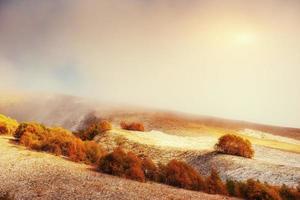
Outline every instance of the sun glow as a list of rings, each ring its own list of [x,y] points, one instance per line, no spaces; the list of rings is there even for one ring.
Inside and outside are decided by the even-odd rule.
[[[235,41],[237,44],[244,45],[250,45],[254,43],[256,39],[254,34],[250,33],[240,33],[235,36]]]

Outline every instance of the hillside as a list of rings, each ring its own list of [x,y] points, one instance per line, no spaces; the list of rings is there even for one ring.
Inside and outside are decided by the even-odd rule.
[[[171,187],[155,183],[142,183],[103,174],[96,172],[89,166],[72,162],[62,158],[44,153],[29,151],[19,146],[14,145],[10,141],[11,137],[4,136],[0,136],[0,152],[6,152],[0,154],[0,198],[8,193],[8,196],[13,199],[31,200],[36,199],[102,199],[113,200],[152,199],[164,199],[168,200],[173,199],[199,199],[216,200],[235,199],[217,195],[211,195],[200,192],[195,192]]]
[[[11,93],[13,94],[1,95],[0,100],[0,113],[4,114],[20,121],[37,121],[49,125],[56,125],[75,130],[83,119],[91,113],[97,117],[110,119],[117,126],[122,120],[139,121],[143,122],[148,130],[157,130],[172,134],[193,136],[201,134],[204,132],[219,132],[238,131],[248,129],[260,131],[272,134],[300,140],[300,129],[295,128],[279,127],[240,121],[230,120],[219,118],[204,116],[198,116],[166,111],[136,107],[113,105],[105,103],[101,103],[91,100],[72,96],[52,94],[24,93]]]
[[[202,175],[209,175],[212,168],[216,168],[223,180],[229,179],[243,181],[254,179],[278,186],[284,184],[290,187],[296,187],[300,182],[300,150],[299,129],[277,127],[199,116],[193,116],[184,114],[130,107],[126,108],[101,104],[84,99],[70,96],[59,95],[44,95],[40,98],[37,94],[15,97],[10,102],[8,98],[0,100],[0,112],[20,121],[34,121],[43,123],[47,125],[61,126],[73,130],[83,127],[87,128],[88,122],[98,123],[102,118],[111,122],[113,129],[103,134],[98,135],[93,139],[100,144],[110,153],[115,147],[120,146],[127,151],[132,151],[140,157],[148,156],[156,162],[165,164],[173,159],[184,161],[193,167]],[[71,173],[72,177],[67,177],[68,181],[59,178],[60,181],[74,185],[79,196],[86,195],[86,193],[81,193],[83,189],[79,184],[87,179],[93,171],[89,170],[87,166],[68,162],[60,158],[57,162],[51,159],[58,159],[51,156],[39,153],[26,151],[12,145],[7,149],[8,141],[6,137],[3,150],[18,158],[10,158],[8,154],[2,155],[4,163],[9,159],[13,159],[10,166],[14,167],[19,165],[12,163],[17,162],[19,158],[30,165],[26,170],[35,175],[30,169],[42,162],[48,163],[46,157],[54,164],[49,166],[61,174],[54,174],[54,177],[63,177],[64,173]],[[253,159],[221,154],[217,154],[214,150],[214,146],[220,137],[228,133],[237,135],[248,139],[253,145],[255,152]],[[115,190],[114,185],[106,179],[112,178],[120,182],[118,190],[133,198],[138,198],[140,194],[133,194],[134,187],[140,187],[141,184],[100,174],[91,176],[96,177],[107,180],[107,185]],[[146,132],[132,131],[120,129],[120,121],[131,122],[142,122],[146,127]],[[158,184],[147,183],[145,188],[161,191],[165,189],[152,189]],[[64,166],[67,165],[64,172],[57,171],[57,166]],[[36,183],[37,181],[27,177],[18,179],[25,184],[25,180],[32,180]],[[38,172],[39,181],[45,178],[43,172]],[[19,156],[19,152],[26,152],[27,157]],[[36,170],[41,170],[45,167],[42,163]],[[79,174],[75,175],[79,166],[81,166]],[[91,188],[96,183],[91,180]],[[3,168],[12,169],[2,164]],[[93,189],[86,192],[94,193]],[[170,187],[158,185],[157,187]],[[156,199],[161,199],[163,194]],[[37,155],[38,159],[31,155]],[[32,158],[34,164],[30,163]],[[46,167],[48,171],[53,170]],[[111,191],[107,188],[109,195]]]
[[[241,157],[214,153],[214,145],[218,140],[217,135],[205,134],[198,136],[181,136],[168,134],[158,131],[143,132],[122,130],[123,129],[113,129],[105,134],[97,136],[95,140],[106,147],[110,151],[115,147],[120,145],[126,149],[132,151],[141,156],[148,155],[157,162],[165,163],[174,158],[185,161],[197,169],[201,174],[208,175],[212,166],[218,169],[223,180],[229,179],[238,180],[246,180],[252,178],[275,185],[280,185],[284,184],[295,187],[300,183],[300,153],[299,155],[300,144],[291,144],[282,142],[282,149],[278,140],[276,150],[269,141],[272,137],[265,140],[261,139],[259,143],[256,143],[256,138],[248,138],[254,142],[255,155],[253,159],[249,159]],[[294,147],[297,153],[287,151],[286,146]]]

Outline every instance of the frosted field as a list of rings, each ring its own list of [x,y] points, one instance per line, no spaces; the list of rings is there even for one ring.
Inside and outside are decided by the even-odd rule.
[[[179,136],[167,134],[160,131],[156,131],[154,130],[147,132],[131,131],[127,131],[121,130],[116,132],[119,132],[117,133],[124,136],[128,139],[135,142],[148,145],[152,145],[162,147],[173,147],[188,150],[212,150],[214,146],[218,139],[217,137],[207,136],[190,137],[186,136]]]
[[[280,142],[284,142],[286,143],[300,145],[300,141],[294,139],[281,136],[273,135],[269,133],[255,130],[249,129],[244,129],[244,130],[237,132],[242,135],[248,136],[259,139],[272,140]]]

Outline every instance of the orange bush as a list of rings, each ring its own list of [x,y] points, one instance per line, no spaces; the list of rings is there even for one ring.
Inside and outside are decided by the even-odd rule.
[[[98,163],[99,159],[105,155],[106,153],[106,151],[97,143],[93,141],[86,141],[85,143],[86,155],[86,159],[90,164],[94,164]]]
[[[28,133],[33,133],[38,134],[42,133],[46,131],[46,127],[40,124],[31,122],[32,123],[21,123],[16,130],[14,136],[15,138],[19,139],[21,138],[23,134]]]
[[[83,130],[78,131],[78,132],[74,134],[79,137],[83,140],[93,140],[93,139],[95,136],[107,131],[111,130],[112,128],[112,126],[108,121],[104,120],[103,120],[97,123],[93,124],[92,124],[85,129]]]
[[[218,142],[215,146],[216,151],[227,154],[242,156],[248,158],[252,158],[254,154],[254,151],[251,144],[249,140],[243,138],[236,135],[231,134],[227,134],[221,137],[220,137]]]
[[[235,196],[237,194],[236,190],[236,186],[234,185],[236,185],[235,181],[230,180],[226,180],[226,185],[227,191],[230,196]]]
[[[225,185],[222,181],[220,177],[219,176],[218,172],[214,169],[211,170],[211,175],[207,177],[205,181],[206,185],[206,192],[207,192],[211,194],[219,194],[228,195],[227,189]]]
[[[98,164],[98,170],[102,172],[114,175],[131,179],[143,182],[145,181],[145,175],[142,168],[142,160],[134,154],[130,152],[126,153],[120,148],[116,148],[113,152],[108,154],[101,159],[100,160]]]
[[[19,143],[22,145],[26,146],[27,148],[37,150],[41,150],[44,142],[48,136],[48,132],[46,130],[43,132],[36,132],[32,133],[27,131],[23,133],[20,139],[19,138]]]
[[[160,174],[159,169],[152,160],[148,158],[144,158],[142,162],[142,168],[144,172],[145,176],[148,180],[157,181],[155,182],[160,182]]]
[[[0,122],[0,134],[7,134],[8,133],[8,129],[6,125],[5,124]]]
[[[239,181],[234,181],[235,185],[235,191],[234,189],[235,194],[234,196],[242,198],[246,198],[247,194],[247,183]]]
[[[282,185],[279,191],[280,195],[281,196],[283,200],[296,200],[300,199],[300,186],[298,186],[298,189],[293,188],[289,188],[285,185]]]
[[[265,200],[282,200],[282,199],[279,194],[275,187],[271,187],[265,184],[260,183],[259,181],[255,181],[251,179],[248,179],[246,185],[246,198],[250,200],[255,200],[260,199]]]
[[[19,125],[17,121],[1,114],[0,115],[0,135],[3,134],[10,134],[8,135],[14,134],[15,131],[18,126]]]
[[[203,179],[197,171],[193,168],[184,162],[175,160],[171,160],[166,166],[164,170],[165,170],[165,182],[170,185],[187,189],[196,190],[203,190],[205,185]]]
[[[145,131],[145,128],[143,124],[138,122],[127,123],[123,121],[120,124],[121,128],[126,130],[139,131],[143,131],[141,132]]]
[[[97,162],[102,155],[103,155],[104,151],[100,146],[93,142],[84,142],[80,139],[74,136],[71,132],[66,130],[62,128],[47,128],[41,125],[34,123],[22,123],[18,128],[15,135],[19,139],[19,143],[31,149],[41,151],[45,151],[57,155],[61,155],[69,157],[73,161],[83,161],[89,163],[93,163]]]

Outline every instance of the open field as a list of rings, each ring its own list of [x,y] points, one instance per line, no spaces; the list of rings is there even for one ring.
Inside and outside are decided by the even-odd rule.
[[[148,156],[156,162],[166,163],[172,159],[176,159],[185,161],[196,169],[203,175],[209,175],[211,168],[217,168],[223,180],[231,179],[244,181],[251,178],[277,185],[285,184],[294,187],[300,183],[300,130],[296,129],[277,127],[205,117],[197,117],[166,112],[132,108],[127,109],[108,107],[68,96],[57,97],[49,95],[35,104],[35,97],[25,98],[15,98],[7,104],[9,98],[0,102],[0,112],[20,121],[35,121],[50,125],[56,125],[75,130],[81,126],[86,116],[91,115],[102,119],[106,119],[112,123],[113,129],[100,136],[96,136],[95,140],[111,152],[117,145],[140,156]],[[2,170],[9,170],[8,175],[12,171],[17,174],[17,170],[29,170],[21,173],[36,174],[36,180],[26,176],[16,179],[19,183],[7,182],[3,191],[11,190],[19,197],[28,185],[24,186],[20,193],[11,189],[13,184],[25,184],[26,180],[30,180],[28,184],[36,184],[42,181],[51,182],[54,188],[43,186],[41,190],[45,190],[45,197],[55,197],[60,194],[68,200],[68,196],[75,192],[78,197],[89,194],[106,199],[114,197],[115,187],[118,187],[117,191],[134,199],[140,197],[140,192],[134,193],[136,187],[141,188],[141,192],[151,193],[152,189],[176,195],[165,198],[170,199],[182,198],[189,198],[196,193],[176,189],[152,183],[141,184],[136,182],[117,178],[93,172],[85,165],[77,164],[49,155],[28,151],[8,143],[8,138],[1,137],[0,151],[7,153],[0,156],[3,160],[0,164]],[[250,140],[253,145],[255,152],[254,159],[248,159],[241,157],[214,153],[214,146],[217,142],[219,137],[227,133],[239,135]],[[146,128],[146,132],[129,131],[120,129],[120,123],[122,121],[142,122]],[[44,168],[52,172],[57,181],[47,177],[44,173]],[[2,183],[6,178],[14,181],[11,173],[8,178],[6,173],[0,175]],[[105,184],[110,187],[101,186],[101,192],[98,191],[99,182]],[[81,182],[85,183],[93,189],[82,188]],[[34,190],[27,196],[38,198]],[[152,198],[161,199],[163,194],[158,194]],[[70,171],[71,175],[64,178],[64,174]],[[72,184],[77,189],[69,191]],[[34,170],[34,165],[41,166]],[[59,194],[52,194],[53,190]],[[102,196],[105,192],[109,196]],[[22,169],[21,165],[28,166]],[[65,185],[59,181],[70,184]],[[57,168],[63,168],[62,172]],[[114,183],[120,184],[114,187]],[[206,198],[217,198],[214,196]],[[6,165],[3,163],[11,163]],[[38,185],[33,185],[38,188]]]
[[[271,146],[268,141],[261,140],[262,145],[255,143],[258,138],[249,138],[254,141],[254,146],[255,154],[253,159],[249,159],[241,157],[214,153],[214,145],[217,141],[216,135],[203,134],[202,136],[181,136],[168,134],[158,131],[143,132],[122,130],[123,129],[114,129],[105,134],[105,136],[99,136],[95,138],[100,144],[105,145],[110,150],[114,147],[121,145],[126,149],[134,152],[139,155],[148,155],[156,161],[165,163],[174,158],[183,160],[187,162],[197,169],[201,174],[208,175],[212,166],[218,169],[223,180],[229,179],[240,180],[246,180],[251,178],[258,179],[263,182],[267,182],[276,185],[280,185],[285,184],[291,186],[297,186],[300,181],[300,154],[286,150],[277,145],[276,149]],[[283,144],[289,145],[287,142]],[[281,145],[279,141],[276,142]]]
[[[13,199],[31,200],[36,199],[102,199],[115,200],[120,199],[124,200],[143,199],[164,199],[169,200],[174,199],[178,200],[189,199],[199,199],[216,200],[235,199],[222,196],[190,191],[150,182],[146,183],[142,183],[99,173],[94,171],[91,167],[83,164],[74,163],[62,158],[44,153],[30,151],[15,145],[10,142],[11,137],[4,136],[0,136],[0,170],[0,195],[7,193]]]

